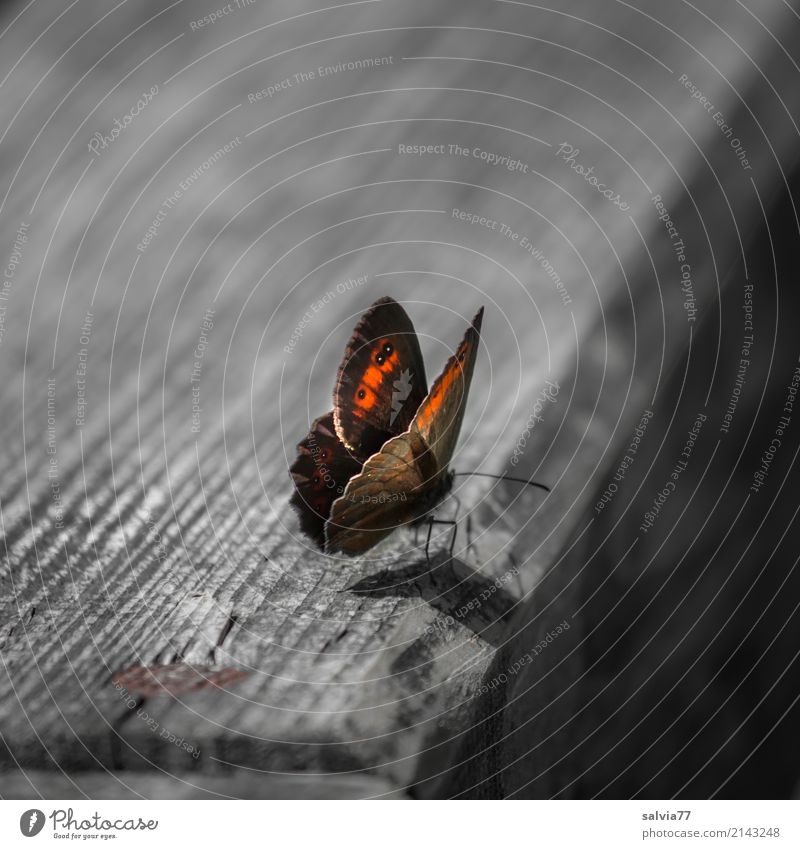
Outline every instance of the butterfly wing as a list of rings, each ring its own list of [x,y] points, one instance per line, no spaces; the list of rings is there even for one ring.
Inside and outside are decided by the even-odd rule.
[[[324,528],[334,502],[342,495],[349,480],[361,470],[361,464],[352,457],[336,435],[332,411],[314,421],[308,435],[298,446],[298,455],[290,471],[296,487],[290,502],[298,514],[302,530],[314,540],[320,549],[324,549],[325,539]]]
[[[420,406],[410,426],[410,430],[418,433],[434,454],[436,466],[442,470],[447,468],[454,452],[461,428],[466,403],[478,350],[483,312],[482,307],[473,320],[455,354],[447,362],[443,371],[436,380]]]
[[[406,431],[426,393],[427,385],[422,357],[414,327],[405,310],[392,298],[384,297],[376,302],[364,315],[354,331],[338,373],[334,395],[334,417],[336,433],[341,441],[362,460],[377,452],[390,437]]]
[[[366,461],[361,471],[350,480],[342,496],[334,502],[330,518],[325,527],[326,551],[355,555],[369,549],[399,526],[411,521],[428,510],[430,485],[437,479],[437,469],[433,466],[434,457],[418,433],[407,432],[390,439],[380,450]]]
[[[326,551],[354,555],[366,551],[398,527],[428,512],[446,489],[446,471],[458,438],[477,353],[483,310],[481,308],[468,329],[454,356],[450,358],[411,422],[409,430],[387,441],[378,452],[368,458],[359,474],[351,478],[342,496],[334,502],[330,518],[325,527]]]

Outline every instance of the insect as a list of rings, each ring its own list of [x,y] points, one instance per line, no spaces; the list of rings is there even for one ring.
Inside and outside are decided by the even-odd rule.
[[[356,326],[337,375],[333,409],[313,422],[309,433],[298,446],[298,455],[290,470],[296,488],[290,501],[299,515],[302,530],[325,552],[355,555],[367,551],[401,525],[415,522],[426,516],[452,487],[453,473],[448,469],[458,438],[478,350],[483,308],[478,311],[457,349],[429,390],[415,328],[402,306],[388,296],[376,301]]]

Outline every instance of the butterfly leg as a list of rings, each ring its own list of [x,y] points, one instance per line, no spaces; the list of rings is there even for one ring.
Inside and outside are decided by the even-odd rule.
[[[473,547],[472,536],[472,522],[471,513],[467,513],[466,522],[467,545],[466,550],[468,551]],[[456,510],[454,516],[454,521],[457,522],[461,514],[461,510],[462,504],[460,498],[456,495],[453,494],[452,497],[456,504]]]
[[[449,550],[449,557],[452,561],[458,527],[457,521],[453,520],[447,524],[452,524],[453,530]]]
[[[425,549],[426,565],[430,566],[429,549],[430,542],[432,531],[433,523],[434,521],[433,516],[429,516],[427,521],[428,527]]]
[[[453,494],[452,497],[455,502],[456,508],[453,518],[454,528],[453,538],[451,542],[450,551],[451,558],[455,542],[455,537],[457,530],[457,525],[461,512],[462,503],[459,497]]]
[[[451,497],[455,502],[456,506],[454,517],[454,521],[457,521],[461,511],[461,502],[460,498],[456,495],[452,494]]]

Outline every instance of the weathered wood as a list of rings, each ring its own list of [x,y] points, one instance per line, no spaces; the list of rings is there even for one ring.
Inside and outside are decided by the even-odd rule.
[[[194,11],[175,6],[115,48],[110,78],[94,71],[70,91],[114,43],[163,7],[142,2],[100,22],[51,72],[51,65],[85,28],[84,20],[65,16],[24,58],[3,52],[0,69],[20,114],[8,127],[2,217],[6,234],[30,224],[2,338],[3,530],[0,720],[3,768],[201,771],[209,793],[233,778],[240,790],[256,772],[347,773],[341,795],[459,793],[449,778],[471,745],[479,784],[493,771],[469,733],[487,708],[478,693],[518,628],[507,630],[545,572],[557,573],[616,455],[689,338],[677,266],[650,196],[660,192],[687,241],[699,311],[714,311],[718,281],[740,252],[740,238],[762,218],[753,184],[710,116],[677,80],[685,72],[743,129],[762,202],[782,183],[775,166],[794,154],[785,111],[757,113],[769,145],[749,116],[776,78],[772,65],[762,78],[719,30],[729,30],[758,67],[774,54],[774,44],[741,7],[712,3],[712,19],[683,6],[668,12],[677,37],[665,38],[662,3],[637,11],[623,4],[573,4],[586,22],[522,4],[365,4],[280,22],[309,9],[288,4],[257,5],[196,32],[188,27]],[[506,468],[547,380],[559,382],[558,394],[529,433],[516,472],[551,484],[550,497],[511,485],[459,478],[462,515],[473,510],[474,545],[466,550],[464,520],[452,563],[438,540],[432,569],[405,529],[367,558],[324,558],[296,534],[286,469],[310,419],[327,410],[336,366],[353,323],[368,304],[387,292],[407,303],[432,374],[462,334],[465,318],[486,303],[483,340],[456,465],[461,470]],[[234,685],[127,704],[111,677],[134,664],[235,666],[249,674]],[[298,72],[369,56],[393,56],[393,63],[364,72],[342,71],[250,103],[247,96]],[[507,155],[528,166],[528,174],[491,166],[473,155],[399,155],[397,145],[439,143]],[[160,91],[124,133],[97,157],[86,150],[94,131],[106,132],[155,83]],[[603,197],[555,152],[566,141],[631,207],[625,212]],[[237,137],[241,140],[203,172],[165,214],[150,244],[137,250],[165,200],[205,161]],[[452,217],[454,207],[506,223],[519,239]],[[772,30],[795,25],[791,9],[775,1],[760,13]],[[77,427],[76,370],[86,347],[86,422]],[[42,18],[25,15],[15,24],[20,45],[42,31]],[[48,454],[48,379],[55,381],[55,454]],[[314,313],[312,304],[338,285],[366,276]],[[192,373],[197,362],[202,412],[193,419]],[[63,502],[63,529],[56,527],[55,479]],[[795,115],[797,87],[779,91]],[[519,244],[523,235],[542,252],[534,258]],[[24,106],[29,81],[44,83]],[[735,87],[709,71],[710,59]],[[197,760],[169,734],[201,752]],[[313,317],[290,343],[307,310]],[[565,301],[545,263],[564,285]]]

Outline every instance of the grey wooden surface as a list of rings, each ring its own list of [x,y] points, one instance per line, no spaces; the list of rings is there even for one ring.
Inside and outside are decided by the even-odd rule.
[[[561,569],[637,420],[657,401],[698,324],[688,321],[672,247],[650,197],[660,193],[687,243],[698,316],[716,315],[719,292],[797,156],[796,13],[786,4],[629,5],[604,1],[544,7],[511,3],[359,3],[322,9],[283,2],[253,5],[197,30],[189,24],[211,10],[187,5],[83,3],[79,12],[34,9],[11,24],[0,60],[4,106],[2,206],[5,257],[22,222],[28,229],[10,291],[2,341],[2,507],[0,757],[9,776],[22,769],[75,775],[124,770],[198,776],[197,786],[218,793],[221,775],[243,789],[251,776],[268,796],[276,775],[316,775],[311,795],[452,794],[481,783],[495,790],[491,757],[473,739],[485,712],[517,727],[530,716],[527,701],[479,694],[503,652],[576,612],[574,598],[560,590],[580,566]],[[352,560],[323,557],[297,534],[286,470],[310,420],[329,409],[334,373],[353,323],[371,302],[386,293],[404,302],[416,325],[431,376],[479,305],[486,304],[482,346],[454,468],[495,472],[506,469],[547,379],[560,389],[528,436],[515,472],[549,483],[552,495],[461,477],[462,527],[452,563],[438,540],[432,569],[406,530],[369,556]],[[111,679],[131,666],[151,663],[243,670],[241,681],[127,703]],[[391,55],[391,64],[303,81],[251,103],[247,96],[316,66]],[[455,144],[521,160],[525,174],[469,156],[400,154],[398,144]],[[753,170],[745,170],[715,122],[678,78],[693,79],[743,138]],[[605,199],[556,153],[565,142],[629,205],[627,212]],[[86,146],[156,84],[159,93],[97,157]],[[541,249],[541,261],[507,236],[453,218],[454,207],[500,221]],[[546,574],[559,575],[554,607],[539,619],[536,586]],[[86,419],[79,426],[77,371],[86,348]],[[151,242],[137,250],[160,208],[166,211]],[[465,549],[465,514],[472,514],[475,544]],[[568,292],[566,304],[542,262],[548,262]],[[453,779],[472,756],[473,779]],[[189,178],[191,183],[170,208],[162,205]],[[335,286],[366,275],[366,282],[338,293]],[[291,347],[292,333],[309,310],[312,316]],[[233,141],[195,180],[189,175]],[[574,674],[567,663],[556,675],[560,686]],[[564,651],[580,633],[573,627],[559,644]],[[316,313],[312,305],[329,291],[337,293]],[[193,419],[193,385],[203,410]],[[513,684],[529,692],[528,671]]]

